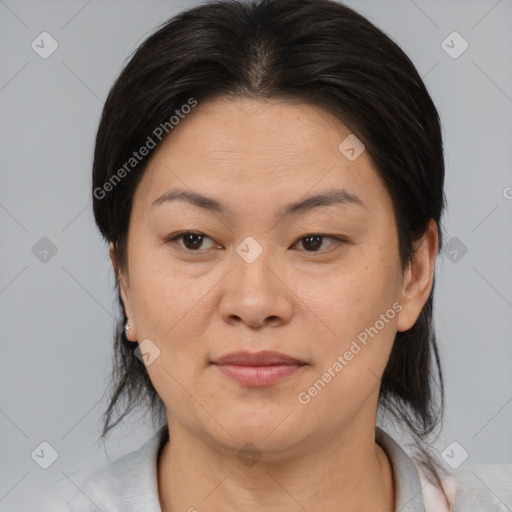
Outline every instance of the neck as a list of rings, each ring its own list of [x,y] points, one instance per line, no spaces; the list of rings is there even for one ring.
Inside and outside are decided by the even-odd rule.
[[[221,450],[184,429],[178,423],[169,423],[170,440],[165,444],[158,462],[158,483],[162,512],[222,510],[228,512],[242,510],[252,512],[266,511],[271,512],[294,512],[301,509],[310,512],[333,510],[341,512],[354,512],[362,510],[371,510],[377,512],[393,512],[395,508],[394,482],[390,462],[384,451],[375,441],[375,427],[363,429],[358,426],[347,431],[341,436],[337,432],[328,443],[325,438],[305,441],[295,448],[293,453],[265,453],[256,463],[244,465],[235,453]]]

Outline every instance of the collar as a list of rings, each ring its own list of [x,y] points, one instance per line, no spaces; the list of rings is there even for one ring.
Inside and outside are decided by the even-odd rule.
[[[380,428],[376,426],[376,442],[381,446],[388,456],[391,463],[395,485],[395,512],[425,512],[425,506],[423,498],[423,485],[417,467],[408,455],[392,437]],[[155,512],[161,512],[158,493],[157,463],[161,450],[169,437],[168,427],[165,423],[139,450],[140,456],[136,466],[141,478],[136,486],[140,486],[140,495],[147,495],[148,500],[144,504],[152,507]],[[133,504],[133,481],[131,487],[131,498]]]
[[[407,454],[391,436],[377,426],[376,429],[376,442],[381,446],[388,456],[391,463],[395,485],[395,512],[425,512],[425,505],[423,499],[422,485],[419,473],[415,464]]]

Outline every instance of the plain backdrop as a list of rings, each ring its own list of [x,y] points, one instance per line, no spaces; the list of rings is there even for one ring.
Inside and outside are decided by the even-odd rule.
[[[0,324],[2,355],[0,359],[0,510],[26,512],[37,502],[37,511],[45,510],[42,500],[75,492],[93,470],[138,447],[155,431],[142,414],[125,423],[105,446],[97,442],[110,370],[116,299],[107,245],[102,242],[92,219],[90,187],[93,143],[104,99],[129,55],[161,22],[181,10],[200,2],[164,0],[131,1],[67,0],[56,1],[0,0],[0,147],[1,151],[0,224]],[[466,464],[512,462],[512,237],[512,30],[512,1],[354,0],[347,2],[391,36],[411,58],[425,82],[440,113],[445,140],[447,209],[444,221],[448,245],[437,261],[435,315],[447,388],[447,417],[444,431],[435,446],[440,453],[454,441],[468,453]],[[44,60],[33,46],[45,31],[59,44],[57,50]],[[37,463],[40,452],[57,459],[45,470]]]

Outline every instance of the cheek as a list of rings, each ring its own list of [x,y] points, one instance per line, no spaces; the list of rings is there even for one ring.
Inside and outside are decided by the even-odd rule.
[[[303,314],[311,317],[311,322],[316,321],[318,328],[319,340],[325,340],[328,345],[334,342],[338,345],[348,342],[366,328],[372,326],[392,305],[398,296],[395,266],[381,260],[368,258],[355,263],[350,266],[340,267],[320,276],[316,276],[314,280],[298,279],[294,282],[293,287],[294,292],[299,299],[299,307],[303,307]],[[388,318],[384,330],[389,331],[396,320]]]
[[[313,337],[314,332],[309,330],[315,345],[316,364],[311,377],[305,385],[321,389],[318,395],[323,397],[315,401],[315,407],[322,409],[330,403],[340,403],[347,407],[357,408],[368,399],[380,384],[380,380],[388,359],[396,333],[396,321],[399,309],[395,268],[383,259],[374,258],[362,261],[348,269],[344,269],[332,274],[312,288],[312,283],[303,283],[300,292],[307,306],[304,310],[305,315],[308,310],[314,312],[316,316],[310,315],[318,327],[317,336]],[[333,410],[327,414],[333,414],[333,422],[339,413]]]
[[[362,296],[348,295],[333,302],[334,306],[342,304],[346,307],[328,314],[325,309],[323,319],[337,335],[314,337],[316,360],[311,373],[303,384],[300,391],[311,397],[311,403],[307,406],[310,415],[324,418],[327,425],[335,426],[349,418],[353,418],[369,399],[376,400],[382,375],[388,360],[396,332],[396,311],[391,303],[376,300],[371,294]]]
[[[154,336],[162,343],[168,343],[177,338],[180,331],[187,330],[187,338],[194,338],[194,331],[200,332],[204,316],[202,309],[207,301],[207,291],[214,287],[216,281],[211,278],[202,278],[192,279],[181,272],[173,272],[162,265],[140,265],[142,272],[138,273],[133,280],[134,307],[138,316],[138,328],[144,329],[144,335],[148,337]]]

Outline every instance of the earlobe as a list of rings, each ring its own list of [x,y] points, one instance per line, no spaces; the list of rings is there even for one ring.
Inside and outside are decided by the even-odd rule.
[[[411,262],[404,275],[401,299],[402,309],[398,317],[397,324],[397,330],[401,332],[410,329],[415,323],[429,297],[432,288],[434,275],[435,265],[438,249],[438,235],[437,226],[434,220],[430,218],[427,229],[422,238],[418,243]]]
[[[123,275],[118,266],[115,253],[114,245],[111,241],[109,250],[109,254],[112,264],[114,271],[115,277],[118,283],[122,302],[126,315],[130,320],[129,325],[130,327],[127,331],[125,327],[125,337],[131,341],[135,341],[135,339],[131,339],[135,334],[135,330],[133,316],[131,307],[128,299],[127,290],[127,286]]]

